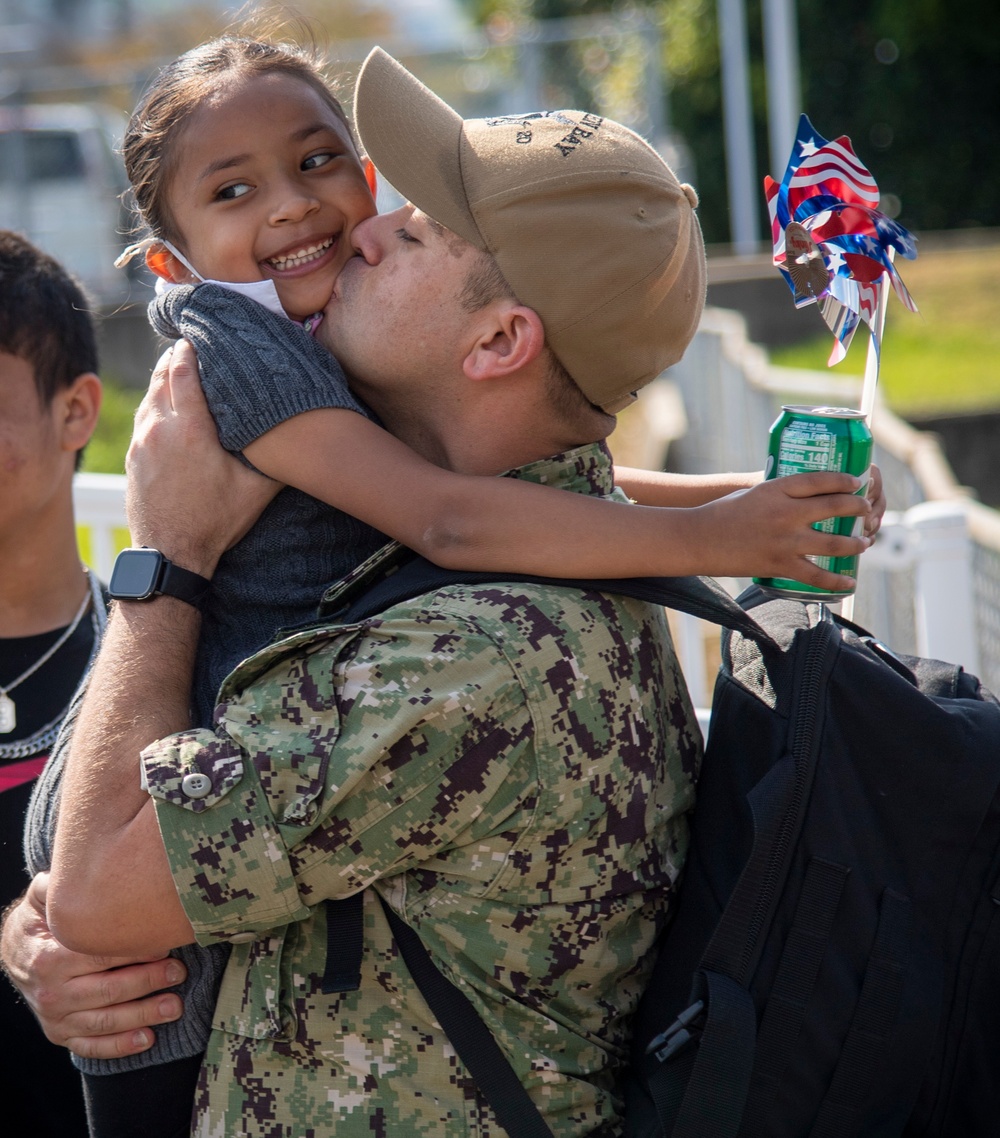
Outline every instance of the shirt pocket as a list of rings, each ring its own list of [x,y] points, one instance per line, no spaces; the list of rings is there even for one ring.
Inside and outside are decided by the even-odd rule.
[[[340,737],[342,725],[336,670],[338,661],[359,633],[354,630],[332,639],[326,636],[299,646],[295,654],[278,660],[270,671],[256,678],[253,684],[223,704],[219,714],[227,732],[255,768],[275,822],[282,826],[307,827],[315,824],[327,782],[330,756]]]
[[[213,1019],[213,1028],[256,1039],[277,1040],[289,1038],[295,1029],[291,1010],[282,1001],[283,986],[281,972],[281,964],[285,951],[285,941],[291,930],[276,930],[234,945],[228,966],[223,976]]]

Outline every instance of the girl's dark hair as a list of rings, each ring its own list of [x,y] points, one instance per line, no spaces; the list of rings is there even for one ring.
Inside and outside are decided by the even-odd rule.
[[[342,106],[329,86],[320,52],[313,48],[238,35],[225,35],[186,52],[164,68],[148,87],[129,122],[123,142],[122,153],[140,223],[155,237],[173,238],[172,224],[165,197],[172,172],[176,141],[190,117],[207,95],[215,92],[225,81],[247,79],[268,74],[284,74],[299,79],[311,87],[346,125],[350,126]]]

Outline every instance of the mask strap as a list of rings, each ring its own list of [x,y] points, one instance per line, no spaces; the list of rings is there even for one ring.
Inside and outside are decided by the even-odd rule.
[[[194,267],[179,249],[166,239],[160,238],[159,242],[180,261],[182,265],[189,270],[198,281],[203,282],[205,279]]]

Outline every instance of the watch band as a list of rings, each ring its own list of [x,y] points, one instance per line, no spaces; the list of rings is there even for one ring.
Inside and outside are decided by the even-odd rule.
[[[211,581],[203,576],[174,564],[164,557],[162,561],[160,577],[156,589],[157,593],[171,596],[185,601],[199,609],[211,586]]]

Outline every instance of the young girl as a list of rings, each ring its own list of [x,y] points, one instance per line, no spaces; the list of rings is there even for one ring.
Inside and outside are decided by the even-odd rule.
[[[750,555],[733,554],[744,534],[743,507],[703,505],[756,479],[745,475],[695,482],[618,471],[625,490],[651,504],[702,505],[702,510],[650,510],[568,494],[512,479],[463,476],[435,467],[385,432],[351,392],[337,363],[312,337],[341,268],[352,255],[351,230],[375,212],[373,173],[356,152],[345,116],[312,58],[297,48],[228,36],[198,48],[172,63],[154,83],[132,118],[123,146],[126,166],[149,237],[145,243],[147,263],[168,288],[150,308],[155,325],[167,335],[188,337],[198,350],[205,391],[224,445],[284,487],[246,538],[221,561],[204,614],[193,693],[195,719],[208,724],[219,683],[238,662],[286,626],[311,618],[323,589],[381,546],[389,535],[439,563],[469,569],[494,569],[573,577],[770,571],[762,551],[771,535],[756,537]],[[186,1132],[194,1089],[189,1080],[206,1039],[225,948],[187,948],[179,953],[199,983],[182,988],[186,1011],[180,1023],[159,1027],[153,1050],[117,1063],[83,1062],[95,1138],[129,1133],[131,1119],[144,1136]],[[780,524],[797,532],[832,512],[828,504],[781,515]],[[769,515],[779,499],[764,488]]]

